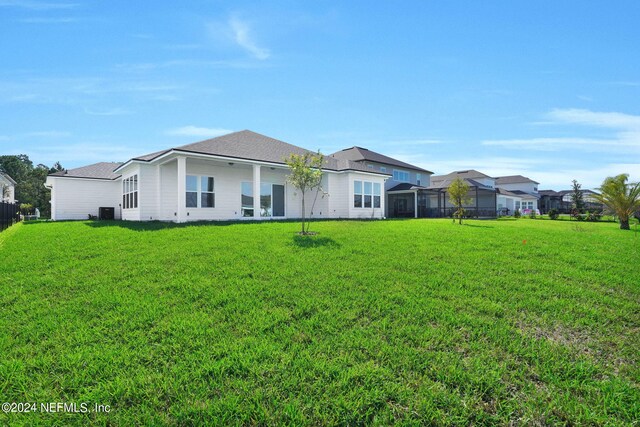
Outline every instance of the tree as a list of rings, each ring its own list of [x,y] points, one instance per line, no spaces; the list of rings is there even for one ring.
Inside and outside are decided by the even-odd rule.
[[[572,182],[572,186],[571,199],[573,207],[577,212],[577,213],[582,214],[584,211],[585,204],[583,194],[581,189],[581,185],[574,179]]]
[[[626,230],[630,230],[629,221],[630,217],[640,208],[640,182],[636,183],[628,183],[628,174],[621,174],[614,177],[607,177],[598,190],[601,194],[595,194],[591,196],[604,205],[619,218],[620,225],[620,229]]]
[[[50,190],[44,187],[45,182],[48,174],[63,169],[58,161],[51,169],[42,163],[34,167],[33,163],[26,154],[20,155],[10,155],[0,156],[0,170],[6,173],[13,178],[16,183],[15,190],[15,198],[18,202],[29,204],[38,209],[44,217],[50,216]]]
[[[469,184],[465,181],[458,177],[449,185],[447,191],[449,194],[449,200],[454,206],[458,208],[454,215],[454,223],[457,216],[460,224],[462,224],[462,219],[466,210],[462,207],[470,202],[470,198],[467,196],[470,188]]]
[[[321,187],[322,175],[321,167],[324,161],[324,156],[319,152],[315,154],[309,152],[302,155],[291,154],[285,161],[290,171],[287,181],[300,191],[301,195],[302,211],[302,228],[300,234],[304,235],[309,234],[309,224],[306,220],[305,201],[306,192],[317,190],[311,210],[311,215],[313,212],[313,208],[317,199],[318,193],[323,192]]]

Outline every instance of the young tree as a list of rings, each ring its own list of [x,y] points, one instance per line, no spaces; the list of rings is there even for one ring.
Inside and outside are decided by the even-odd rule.
[[[577,213],[582,214],[584,211],[585,204],[583,194],[581,189],[581,185],[574,179],[572,182],[572,186],[571,199],[573,207],[577,212]]]
[[[468,194],[470,187],[466,182],[459,177],[457,177],[450,185],[447,190],[449,194],[449,200],[454,206],[458,208],[454,215],[454,223],[457,216],[460,225],[462,223],[462,219],[464,215],[465,211],[463,207],[464,205],[469,203],[470,201]]]
[[[629,221],[630,217],[640,208],[640,183],[628,183],[628,174],[621,174],[614,177],[607,177],[599,189],[597,190],[601,193],[591,196],[606,206],[619,218],[620,225],[620,229],[626,230],[630,230]]]
[[[304,235],[309,234],[309,223],[306,219],[305,202],[306,193],[310,191],[316,190],[314,201],[311,210],[311,215],[318,195],[322,190],[321,186],[322,174],[321,168],[324,161],[324,157],[319,151],[317,154],[309,153],[302,155],[291,154],[285,161],[290,171],[287,181],[300,191],[301,195],[302,211],[302,228],[300,234]]]

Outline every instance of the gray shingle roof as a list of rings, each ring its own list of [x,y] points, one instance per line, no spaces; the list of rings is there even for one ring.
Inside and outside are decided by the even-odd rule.
[[[249,130],[244,130],[197,142],[133,158],[132,160],[151,161],[160,156],[171,151],[205,154],[235,159],[252,160],[280,164],[285,164],[284,160],[292,154],[302,155],[314,152]],[[336,171],[351,170],[387,175],[387,174],[370,170],[365,165],[346,159],[337,159],[330,156],[325,156],[325,162],[323,168]]]
[[[113,172],[115,169],[123,163],[116,162],[100,162],[94,164],[73,169],[56,172],[49,175],[55,177],[81,178],[98,179],[108,179],[112,180],[117,178],[121,175]]]
[[[538,192],[540,196],[561,196],[562,194],[553,190],[541,190]]]
[[[401,183],[387,190],[388,192],[399,191],[416,190],[420,190],[427,189],[427,187],[422,186],[409,183]]]
[[[530,183],[539,184],[538,182],[534,181],[527,177],[520,175],[514,175],[510,176],[496,177],[496,185],[506,184],[525,183]]]
[[[449,187],[455,179],[459,177],[469,185],[470,187],[475,188],[488,190],[492,191],[496,191],[495,189],[487,186],[471,178],[458,176],[452,176],[454,177],[449,177],[443,180],[438,180],[435,182],[432,181],[430,186],[427,188],[432,189],[445,189]]]
[[[442,181],[453,180],[458,177],[463,179],[472,178],[470,179],[477,178],[492,178],[487,175],[476,170],[470,170],[455,171],[445,175],[431,176],[431,182],[438,181]]]
[[[522,197],[521,194],[517,194],[517,193],[500,188],[497,188],[496,191],[499,194],[507,196],[516,197]]]
[[[342,150],[332,154],[330,156],[339,159],[348,160],[356,162],[370,161],[408,169],[424,172],[430,174],[434,173],[427,170],[401,161],[364,148],[355,146],[350,148]]]

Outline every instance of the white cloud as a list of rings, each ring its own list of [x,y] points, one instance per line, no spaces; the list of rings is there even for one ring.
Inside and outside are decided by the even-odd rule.
[[[547,121],[536,123],[540,124],[560,126],[565,127],[571,125],[609,129],[612,134],[605,138],[573,137],[542,137],[519,139],[485,140],[481,145],[492,146],[500,146],[506,148],[539,151],[560,151],[568,149],[579,149],[583,151],[640,155],[640,116],[616,112],[595,112],[583,109],[554,109],[546,115]],[[567,133],[566,129],[563,133]]]
[[[553,122],[560,123],[577,124],[589,126],[601,127],[615,129],[623,129],[627,130],[631,129],[640,130],[640,116],[631,115],[617,112],[595,112],[584,109],[554,109],[547,115]]]
[[[78,20],[77,18],[65,17],[56,18],[38,17],[28,18],[18,20],[22,23],[35,24],[60,24],[77,22]]]
[[[105,116],[109,116],[126,115],[133,114],[133,112],[132,111],[121,108],[111,108],[113,109],[97,110],[85,109],[85,113],[90,115]]]
[[[53,130],[49,131],[35,131],[26,133],[22,136],[28,137],[43,138],[53,138],[68,137],[72,134],[70,132],[62,131],[58,131]]]
[[[258,60],[267,60],[271,55],[269,49],[259,47],[253,39],[250,28],[247,22],[241,20],[235,17],[230,18],[228,23],[232,33],[235,42]]]
[[[208,137],[214,137],[227,134],[234,131],[222,128],[212,128],[198,127],[190,125],[182,127],[169,130],[166,134],[177,136],[185,136]]]
[[[75,3],[56,3],[42,2],[30,0],[0,0],[0,7],[14,7],[27,9],[41,11],[47,10],[66,9],[70,9],[74,8],[79,5]]]
[[[593,168],[570,168],[559,171],[537,171],[534,180],[541,182],[540,189],[549,189],[560,190],[569,189],[571,185],[571,180],[576,179],[586,189],[594,189],[600,186],[606,177],[615,176],[624,173],[630,174],[630,182],[635,182],[640,181],[640,163],[612,163]]]

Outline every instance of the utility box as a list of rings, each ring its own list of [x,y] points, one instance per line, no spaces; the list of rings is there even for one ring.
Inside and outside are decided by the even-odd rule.
[[[99,219],[102,220],[114,220],[115,218],[115,208],[113,207],[99,207]]]

